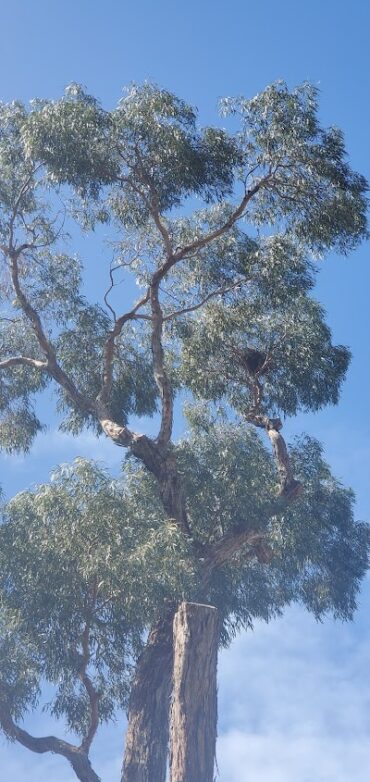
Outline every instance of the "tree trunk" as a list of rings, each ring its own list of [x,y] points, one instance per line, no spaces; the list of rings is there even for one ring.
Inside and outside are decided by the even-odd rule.
[[[213,782],[217,721],[217,656],[219,636],[219,621],[217,609],[211,606],[192,603],[182,603],[174,618],[174,651],[170,738],[170,782]]]
[[[150,632],[147,644],[139,660],[131,691],[129,709],[124,762],[122,772],[122,782],[165,782],[168,747],[169,721],[169,712],[173,656],[172,631],[174,610],[172,608],[164,618],[159,620]]]

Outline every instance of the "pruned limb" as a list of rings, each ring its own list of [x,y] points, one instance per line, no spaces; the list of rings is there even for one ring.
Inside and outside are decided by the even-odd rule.
[[[48,370],[49,365],[47,361],[43,361],[29,357],[18,356],[14,356],[4,360],[0,361],[0,369],[8,368],[14,366],[20,366],[22,365],[38,369]]]
[[[217,661],[220,626],[218,611],[214,606],[183,602],[174,617],[173,634],[174,641],[173,686],[170,726],[170,782],[213,782],[216,741],[217,709]]]
[[[5,689],[2,685],[0,688],[0,725],[6,736],[12,741],[16,741],[28,749],[38,754],[43,754],[49,752],[63,756],[68,760],[80,782],[100,782],[100,779],[92,767],[87,753],[74,745],[69,743],[54,736],[35,737],[14,722],[7,700]]]

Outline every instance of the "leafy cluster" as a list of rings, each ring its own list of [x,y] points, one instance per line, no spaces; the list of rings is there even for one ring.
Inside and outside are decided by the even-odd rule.
[[[127,468],[125,481],[112,481],[106,472],[93,463],[78,458],[72,465],[63,465],[54,473],[51,483],[18,495],[5,507],[0,532],[0,603],[1,607],[0,686],[10,692],[13,714],[17,718],[37,703],[42,681],[46,680],[55,687],[55,694],[49,706],[53,714],[64,717],[70,729],[84,736],[89,714],[88,696],[82,681],[82,673],[86,670],[98,695],[100,720],[111,718],[116,708],[125,706],[132,665],[142,647],[143,633],[165,602],[191,592],[193,579],[192,561],[185,541],[174,522],[166,520],[158,498],[151,492],[148,496],[138,474]]]
[[[278,83],[270,86],[252,99],[226,99],[222,101],[223,115],[238,115],[242,123],[238,138],[245,153],[245,162],[254,176],[262,170],[266,176],[272,168],[276,174],[272,185],[260,191],[252,216],[258,224],[275,223],[282,219],[309,248],[322,252],[333,246],[344,253],[354,247],[366,231],[366,220],[364,194],[368,186],[364,177],[352,171],[347,162],[343,135],[337,127],[322,129],[318,119],[317,89],[306,82],[291,92],[284,83]]]
[[[300,602],[319,619],[329,612],[342,619],[351,618],[356,606],[356,595],[367,567],[370,548],[369,525],[353,521],[353,493],[341,485],[332,475],[317,441],[305,435],[290,448],[295,474],[304,483],[305,493],[291,505],[276,501],[276,468],[270,453],[251,427],[214,422],[203,410],[191,410],[192,430],[191,436],[179,444],[179,458],[184,478],[193,533],[205,544],[220,540],[230,532],[247,530],[266,533],[274,555],[269,563],[260,562],[255,554],[243,546],[229,563],[214,571],[210,592],[210,601],[218,606],[223,622],[222,639],[227,643],[237,628],[249,627],[256,618],[268,619],[282,611],[283,607],[292,602]]]
[[[86,301],[82,294],[83,264],[67,253],[64,226],[78,212],[92,228],[96,220],[112,222],[117,236],[115,269],[120,268],[125,280],[133,273],[142,296],[169,249],[182,259],[170,265],[161,282],[161,303],[166,350],[165,363],[175,391],[182,386],[204,400],[224,398],[240,415],[253,408],[257,388],[242,363],[245,349],[257,350],[268,357],[264,370],[261,409],[268,414],[294,414],[299,409],[314,409],[336,401],[350,356],[345,348],[333,346],[322,310],[310,296],[314,275],[312,255],[335,248],[347,253],[366,236],[366,181],[348,166],[342,135],[337,129],[323,129],[318,120],[316,91],[307,83],[292,91],[278,82],[250,100],[228,98],[221,103],[222,115],[239,117],[240,130],[231,133],[222,128],[201,128],[194,108],[167,91],[150,84],[132,85],[115,110],[108,112],[80,86],[73,83],[60,100],[33,100],[29,111],[19,103],[1,106],[0,118],[0,235],[4,257],[2,280],[3,317],[17,320],[16,354],[38,359],[44,358],[35,338],[35,321],[14,292],[14,276],[8,260],[21,247],[17,263],[20,286],[41,322],[59,366],[66,372],[85,403],[79,406],[65,387],[58,389],[60,407],[68,413],[63,426],[77,432],[86,424],[100,431],[91,409],[102,388],[107,341],[116,319],[105,292],[116,285],[112,270],[98,303]],[[153,378],[149,299],[136,317],[128,318],[115,339],[112,375],[108,391],[111,417],[122,426],[133,416],[152,415],[158,408],[158,385]],[[11,365],[1,372],[3,421],[0,427],[0,440],[4,449],[27,449],[42,425],[35,412],[34,397],[50,378],[50,371]],[[196,197],[204,207],[180,217],[178,209]],[[10,356],[8,323],[4,324],[1,360]],[[248,225],[246,230],[238,219],[240,215]],[[70,194],[75,201],[69,214]],[[24,435],[19,421],[24,416]]]
[[[16,719],[37,706],[43,679],[53,685],[56,691],[48,707],[54,715],[65,719],[69,729],[84,737],[88,729],[89,699],[81,677],[86,671],[99,698],[99,719],[110,719],[117,708],[126,706],[132,666],[142,646],[143,634],[167,601],[202,599],[201,568],[190,542],[185,539],[175,522],[166,519],[155,481],[135,463],[127,462],[122,479],[113,481],[98,465],[81,459],[57,469],[50,484],[17,495],[4,509],[0,537],[0,604],[1,608],[0,685]],[[192,410],[192,430],[176,449],[186,494],[193,542],[207,554],[209,546],[231,533],[245,530],[267,534],[273,553],[272,561],[263,563],[248,545],[241,547],[230,561],[213,570],[207,598],[218,607],[222,621],[221,642],[227,644],[238,629],[250,627],[256,618],[269,619],[294,600],[303,603],[318,619],[329,613],[346,620],[352,616],[356,606],[356,596],[368,563],[370,535],[368,526],[353,520],[353,495],[333,478],[316,441],[305,437],[291,449],[296,472],[305,485],[305,494],[289,507],[276,501],[276,468],[268,450],[251,428],[216,423],[201,411]]]

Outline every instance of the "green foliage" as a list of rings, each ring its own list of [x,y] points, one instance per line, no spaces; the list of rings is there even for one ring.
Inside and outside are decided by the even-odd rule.
[[[24,149],[22,138],[22,130],[26,121],[27,113],[25,107],[16,101],[8,105],[0,103],[0,160],[1,174],[0,197],[1,208],[0,225],[0,236],[2,240],[7,238],[7,232],[14,205],[21,191],[26,177],[32,177],[33,164],[31,160],[27,160]],[[21,195],[21,207],[28,214],[33,213],[35,206],[35,195],[32,189]]]
[[[263,444],[261,439],[252,427],[210,423],[209,418],[202,416],[194,421],[194,429],[190,437],[180,442],[177,450],[180,468],[185,485],[192,530],[198,540],[207,543],[216,540],[229,531],[235,528],[247,528],[263,530],[271,514],[271,505],[275,498],[276,474],[272,457]]]
[[[270,451],[245,419],[264,426],[267,419],[336,404],[349,361],[348,348],[334,345],[322,308],[311,295],[315,277],[314,258],[334,249],[347,253],[366,237],[367,181],[349,167],[340,130],[320,127],[316,90],[306,84],[292,91],[279,82],[251,99],[225,99],[221,113],[239,119],[239,131],[200,127],[195,110],[173,94],[149,84],[133,85],[113,111],[106,111],[78,85],[72,84],[60,100],[0,106],[0,248],[2,253],[0,335],[0,447],[9,451],[28,450],[42,425],[34,411],[35,399],[52,378],[64,419],[62,426],[76,434],[86,425],[116,435],[136,417],[162,413],[161,442],[130,432],[122,439],[142,461],[126,460],[122,481],[114,481],[100,468],[83,459],[58,469],[51,484],[16,496],[4,509],[0,535],[0,688],[17,719],[36,706],[43,679],[56,687],[49,710],[85,738],[89,722],[88,692],[82,678],[87,675],[99,696],[99,720],[110,719],[117,707],[126,705],[132,663],[141,649],[144,633],[167,601],[209,599],[221,610],[223,643],[258,618],[268,619],[296,600],[320,618],[329,613],[348,620],[355,609],[357,592],[368,563],[369,527],[353,522],[353,496],[333,478],[317,443],[306,437],[291,448],[292,470],[305,491],[290,504],[277,494],[282,480]],[[86,301],[84,263],[67,252],[65,225],[73,232],[94,230],[100,221],[108,227],[111,252],[99,301]],[[246,542],[212,569],[206,586],[203,573],[220,541],[253,532],[270,547],[269,561]],[[164,442],[172,412],[171,401],[182,392],[190,401],[191,433],[178,444]],[[134,281],[139,292],[136,302],[123,304],[116,285]],[[182,513],[171,519],[170,502],[177,490]],[[192,536],[183,535],[185,510]],[[213,420],[215,403],[222,407]]]
[[[207,199],[218,198],[229,193],[233,182],[233,165],[239,158],[236,143],[219,129],[208,128],[201,132],[197,129],[195,110],[172,94],[147,83],[142,86],[133,85],[112,114],[102,110],[96,100],[87,94],[77,85],[70,85],[61,101],[37,103],[31,115],[25,134],[27,149],[30,154],[46,163],[53,177],[59,182],[70,182],[81,194],[96,195],[102,185],[119,182],[121,209],[124,198],[126,222],[139,221],[149,216],[141,198],[129,180],[132,168],[142,166],[148,178],[148,182],[159,194],[160,210],[166,210],[180,203],[183,196],[195,193],[203,194]]]
[[[50,180],[64,183],[69,182],[80,192],[88,191],[89,195],[96,196],[101,186],[111,182],[117,175],[119,169],[117,163],[109,153],[111,124],[109,114],[102,110],[97,100],[88,94],[78,84],[71,84],[66,90],[63,98],[59,101],[35,100],[32,104],[32,109],[27,123],[23,128],[23,139],[25,151],[28,157],[32,159],[40,158],[48,167]]]
[[[317,89],[306,83],[290,92],[284,82],[272,85],[249,101],[243,98],[223,100],[221,106],[224,115],[239,115],[242,124],[239,139],[248,169],[266,174],[273,169],[276,174],[274,183],[261,191],[256,199],[252,217],[257,224],[275,223],[281,219],[310,247],[321,252],[333,246],[343,252],[352,249],[366,232],[366,206],[365,193],[368,187],[365,178],[352,171],[347,162],[342,132],[336,128],[322,129],[318,121]]]
[[[204,400],[224,398],[235,410],[244,414],[252,404],[251,379],[247,377],[241,356],[246,349],[258,350],[270,357],[263,375],[263,411],[293,415],[298,409],[313,409],[336,402],[349,359],[348,350],[333,345],[320,307],[308,296],[315,278],[311,254],[337,248],[346,253],[366,236],[366,180],[349,168],[340,131],[321,127],[317,116],[317,91],[305,84],[291,92],[281,83],[271,86],[251,100],[225,99],[221,113],[239,118],[240,129],[232,134],[221,128],[201,128],[195,110],[173,94],[150,84],[132,85],[114,111],[108,112],[80,86],[73,83],[59,101],[35,100],[29,111],[19,103],[0,106],[0,237],[5,249],[11,244],[25,247],[18,261],[21,287],[41,319],[57,361],[87,401],[84,410],[78,409],[65,391],[59,389],[59,406],[68,413],[63,426],[77,433],[85,425],[100,428],[88,411],[101,389],[106,341],[113,326],[113,310],[104,303],[87,302],[82,295],[83,263],[66,252],[63,224],[80,214],[85,228],[92,229],[97,221],[110,222],[118,232],[116,263],[126,280],[131,272],[142,294],[164,257],[163,237],[153,216],[156,212],[175,250],[217,231],[220,235],[189,253],[161,281],[161,295],[165,326],[166,365],[175,390],[183,386]],[[116,339],[112,384],[109,393],[110,414],[120,424],[129,423],[131,416],[153,415],[158,405],[157,388],[153,380],[150,323],[131,320]],[[14,428],[16,448],[28,448],[41,423],[31,422],[35,394],[44,387],[49,375],[28,367],[12,366],[1,372],[4,419],[0,446],[12,448],[9,432]],[[6,255],[2,276],[3,318],[15,319],[22,334],[14,343],[19,354],[43,359],[33,328],[14,292]],[[246,229],[232,217],[244,193],[254,193],[243,214]],[[0,359],[10,357],[9,328],[4,319]],[[173,319],[173,310],[197,306],[205,298],[204,308]],[[16,421],[20,408],[29,417],[24,439]],[[190,215],[193,197],[204,203]],[[179,216],[179,208],[188,200],[186,216]],[[149,317],[149,307],[144,307],[140,316]]]
[[[192,547],[174,522],[166,519],[154,479],[137,464],[127,461],[122,479],[114,481],[96,464],[80,459],[57,470],[51,483],[17,496],[5,506],[0,534],[0,685],[16,718],[37,707],[42,680],[54,685],[55,693],[48,706],[52,714],[65,719],[68,729],[85,736],[89,718],[89,702],[80,678],[83,664],[99,696],[100,720],[112,719],[117,708],[126,706],[132,665],[142,646],[143,633],[167,601],[202,599],[201,571]],[[275,557],[264,565],[248,545],[238,549],[232,559],[212,573],[208,597],[219,609],[223,621],[221,640],[226,645],[238,629],[250,627],[257,618],[268,620],[293,601],[299,601],[319,619],[329,613],[342,619],[350,619],[356,606],[356,596],[369,559],[370,539],[369,526],[353,522],[353,495],[333,478],[316,441],[306,438],[291,448],[297,476],[304,481],[305,495],[289,506],[276,500],[276,469],[270,454],[251,427],[216,423],[199,409],[191,412],[192,430],[176,449],[186,495],[193,540],[207,551],[209,546],[234,530],[267,533]],[[88,637],[88,654],[83,644]]]
[[[80,458],[71,465],[64,465],[55,472],[51,483],[18,495],[6,506],[0,532],[0,613],[1,617],[0,666],[0,686],[12,693],[11,702],[16,718],[36,705],[42,679],[55,685],[55,696],[49,706],[53,714],[64,717],[70,729],[84,736],[89,712],[86,693],[80,679],[84,653],[83,642],[84,632],[88,627],[88,652],[87,671],[99,695],[100,720],[111,719],[116,707],[125,707],[132,664],[142,646],[143,633],[167,599],[179,598],[192,589],[193,567],[187,544],[174,522],[166,520],[158,498],[153,492],[147,493],[139,471],[133,473],[128,464],[124,481],[113,481],[100,467]]]
[[[28,452],[37,434],[42,430],[42,426],[35,412],[28,405],[26,401],[21,404],[14,405],[5,412],[0,421],[0,441],[3,449],[9,453]]]
[[[313,410],[338,401],[340,387],[349,364],[349,352],[344,346],[332,346],[330,330],[324,322],[322,308],[308,296],[298,294],[286,302],[283,310],[280,302],[266,302],[266,307],[251,295],[248,300],[212,305],[182,333],[182,350],[180,373],[185,385],[190,387],[197,396],[214,401],[225,397],[238,412],[246,413],[254,407],[253,390],[253,373],[249,370],[246,360],[250,348],[259,351],[266,360],[266,366],[259,380],[263,391],[263,400],[260,409],[271,416],[282,413],[293,416],[299,409]]]
[[[42,672],[39,662],[37,645],[22,631],[22,624],[19,611],[6,609],[2,604],[1,611],[0,628],[0,698],[6,700],[10,707],[13,717],[18,720],[24,716],[25,712],[36,707],[40,693],[40,679]]]
[[[277,614],[290,602],[300,602],[319,619],[330,613],[343,620],[351,618],[356,607],[356,598],[363,576],[367,569],[370,549],[370,525],[355,522],[353,515],[353,493],[341,485],[332,475],[317,441],[307,436],[298,441],[290,448],[296,477],[303,482],[304,490],[302,497],[289,504],[276,500],[276,469],[270,453],[251,427],[229,424],[217,424],[201,411],[193,410],[191,414],[193,430],[191,436],[179,444],[179,457],[188,499],[188,510],[193,533],[203,544],[218,540],[231,531],[253,530],[267,533],[274,555],[269,564],[260,563],[257,556],[247,556],[248,548],[242,548],[229,563],[214,571],[209,595],[211,603],[217,605],[223,618],[222,641],[227,644],[237,629],[250,627],[256,618],[268,619]]]

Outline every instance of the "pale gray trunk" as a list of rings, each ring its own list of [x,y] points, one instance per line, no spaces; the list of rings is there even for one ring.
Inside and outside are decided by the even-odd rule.
[[[170,782],[213,782],[217,723],[217,656],[219,637],[219,619],[217,609],[211,606],[183,602],[179,608],[174,618],[174,640],[173,685],[170,724]]]

